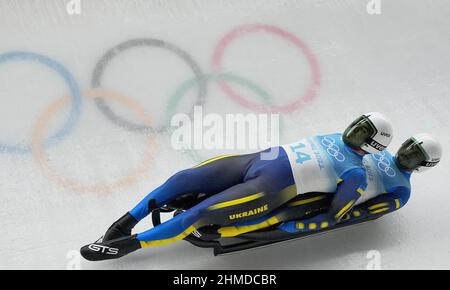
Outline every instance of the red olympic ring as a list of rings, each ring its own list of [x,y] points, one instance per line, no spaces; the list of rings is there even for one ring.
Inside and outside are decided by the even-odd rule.
[[[300,49],[307,59],[311,73],[311,82],[305,93],[296,100],[286,105],[274,106],[270,106],[257,103],[247,99],[243,96],[237,93],[229,86],[225,80],[219,81],[219,86],[232,100],[245,107],[257,112],[266,113],[290,113],[300,109],[313,100],[320,86],[321,80],[320,68],[315,56],[306,44],[296,36],[278,27],[264,24],[251,24],[238,27],[229,32],[221,39],[216,47],[213,57],[212,64],[216,72],[220,72],[222,68],[222,62],[225,50],[232,42],[243,35],[251,33],[264,32],[272,34],[284,39],[293,44]]]

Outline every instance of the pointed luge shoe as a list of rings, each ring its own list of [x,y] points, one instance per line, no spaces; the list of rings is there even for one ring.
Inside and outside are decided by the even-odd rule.
[[[141,248],[140,242],[137,239],[137,235],[132,236],[124,237],[116,239],[109,241],[105,241],[101,239],[94,243],[85,246],[81,248],[80,252],[83,257],[87,260],[92,261],[100,261],[105,260],[116,259],[124,256]]]
[[[136,225],[138,222],[131,214],[127,213],[118,220],[111,225],[111,226],[107,231],[103,237],[103,241],[108,241],[118,239],[123,237],[127,237],[131,236],[132,230]]]

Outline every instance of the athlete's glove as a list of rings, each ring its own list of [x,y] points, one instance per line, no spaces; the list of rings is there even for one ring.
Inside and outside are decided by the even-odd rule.
[[[329,216],[328,214],[321,214],[311,218],[298,221],[290,221],[282,224],[279,228],[284,231],[293,233],[298,232],[303,232],[305,233],[315,231],[323,230],[336,225],[337,221]]]

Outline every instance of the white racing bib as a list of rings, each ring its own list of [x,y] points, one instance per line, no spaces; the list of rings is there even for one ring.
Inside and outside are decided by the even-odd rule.
[[[289,159],[297,189],[297,194],[302,194],[312,192],[335,192],[337,189],[338,177],[333,169],[333,166],[329,160],[327,155],[328,153],[312,138],[308,138],[292,144],[284,145],[282,147],[286,152]],[[340,151],[330,144],[330,153],[337,156],[338,158],[342,155],[336,154]]]

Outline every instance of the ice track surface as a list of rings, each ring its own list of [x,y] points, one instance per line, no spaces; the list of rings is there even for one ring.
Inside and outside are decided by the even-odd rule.
[[[232,256],[213,257],[211,251],[194,247],[185,242],[163,247],[145,249],[119,260],[99,263],[80,261],[82,269],[365,269],[369,261],[366,256],[371,249],[381,252],[381,266],[385,269],[450,268],[450,195],[448,191],[450,139],[450,1],[382,0],[381,15],[369,15],[366,10],[367,0],[312,1],[276,0],[119,1],[111,0],[81,1],[81,15],[68,15],[65,1],[0,0],[0,269],[64,269],[77,264],[76,252],[81,246],[98,238],[110,224],[173,173],[219,153],[214,151],[182,152],[171,150],[170,136],[162,130],[173,112],[189,113],[194,104],[202,104],[206,113],[247,113],[266,110],[269,102],[282,114],[285,123],[280,142],[287,143],[315,134],[342,131],[354,117],[368,111],[379,111],[389,115],[395,124],[396,134],[391,150],[395,150],[407,137],[422,132],[434,133],[444,144],[446,154],[439,167],[421,175],[413,175],[413,197],[404,209],[373,223],[331,234]],[[223,78],[238,95],[248,99],[239,103],[226,95],[220,85]],[[198,75],[208,76],[187,91],[181,93],[182,85]],[[145,220],[137,230],[151,226],[151,221]]]

